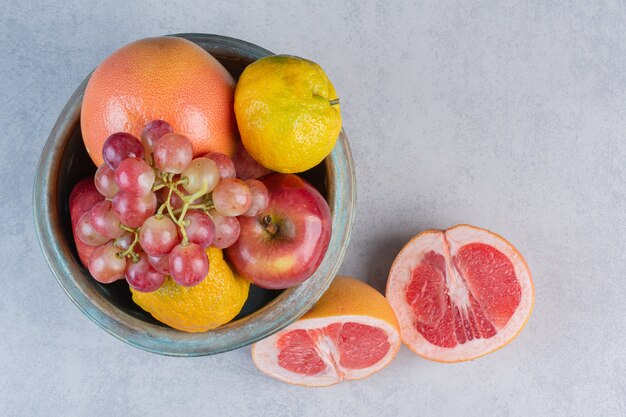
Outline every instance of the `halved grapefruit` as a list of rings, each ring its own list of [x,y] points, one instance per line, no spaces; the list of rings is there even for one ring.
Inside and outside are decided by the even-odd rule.
[[[400,345],[400,339],[398,322],[387,300],[373,288],[362,282],[352,278],[338,276],[315,306],[299,320],[281,331],[253,345],[252,350],[252,358],[258,369],[270,376],[288,383],[307,386],[327,386],[344,381],[364,378],[380,370],[390,363],[396,355]]]
[[[487,230],[467,225],[458,225],[446,230],[428,230],[413,238],[400,252],[392,265],[387,285],[386,296],[399,319],[402,340],[413,351],[424,358],[441,362],[456,362],[474,359],[492,352],[506,345],[518,335],[530,316],[534,301],[534,289],[530,271],[524,259],[514,246],[498,235]]]

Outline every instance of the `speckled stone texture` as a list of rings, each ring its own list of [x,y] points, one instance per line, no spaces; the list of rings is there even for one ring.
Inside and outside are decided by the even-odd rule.
[[[1,189],[0,255],[3,294],[0,298],[0,416],[131,416],[233,415],[286,416],[621,416],[626,415],[626,7],[624,1],[396,2],[246,2],[113,2],[0,1],[0,167]],[[470,363],[446,365],[424,361],[403,347],[392,365],[369,379],[321,389],[293,387],[266,377],[254,369],[248,348],[212,357],[181,359],[156,356],[125,345],[98,328],[69,301],[49,270],[35,238],[31,210],[31,189],[38,155],[62,106],[83,77],[114,49],[137,38],[176,32],[216,33],[246,39],[276,52],[297,54],[317,61],[326,69],[340,94],[345,125],[355,157],[358,182],[358,212],[352,240],[341,272],[361,278],[383,291],[390,263],[405,241],[423,229],[468,222],[497,231],[514,243],[527,258],[536,282],[536,308],[526,328],[509,347]]]

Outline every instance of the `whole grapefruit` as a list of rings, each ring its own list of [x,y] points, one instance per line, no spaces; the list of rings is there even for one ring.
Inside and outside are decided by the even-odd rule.
[[[193,42],[178,37],[157,37],[139,40],[120,48],[102,62],[93,73],[86,88],[81,108],[81,129],[86,149],[96,165],[102,164],[102,145],[109,135],[118,132],[127,132],[139,137],[143,128],[148,122],[158,119],[167,121],[177,133],[187,136],[193,144],[194,156],[213,151],[232,156],[235,150],[238,136],[233,108],[235,81],[225,68],[211,55]]]

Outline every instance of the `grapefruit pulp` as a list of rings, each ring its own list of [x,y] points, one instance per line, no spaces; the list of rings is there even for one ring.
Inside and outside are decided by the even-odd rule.
[[[456,362],[474,359],[494,351],[507,344],[518,335],[530,316],[534,301],[534,290],[531,275],[527,265],[521,254],[507,241],[492,232],[469,225],[459,225],[446,230],[428,230],[413,238],[401,251],[392,265],[387,285],[386,296],[398,317],[403,342],[417,354],[431,360],[442,362]]]
[[[367,284],[352,278],[338,276],[315,306],[299,320],[281,331],[253,345],[252,357],[256,367],[270,376],[288,383],[309,386],[328,386],[347,380],[364,378],[385,367],[395,357],[400,345],[398,322],[390,306],[383,296]]]

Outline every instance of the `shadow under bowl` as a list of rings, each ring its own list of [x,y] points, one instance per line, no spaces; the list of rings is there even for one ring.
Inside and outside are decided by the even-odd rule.
[[[59,116],[40,157],[33,190],[34,219],[38,238],[45,257],[56,278],[67,294],[83,313],[108,332],[124,342],[147,351],[171,356],[194,356],[209,355],[239,348],[275,333],[302,316],[321,296],[331,283],[342,262],[349,239],[354,215],[356,195],[354,168],[347,139],[343,129],[332,153],[318,166],[301,175],[310,182],[326,197],[332,212],[332,236],[324,259],[317,271],[305,282],[293,288],[281,291],[270,291],[251,285],[249,297],[241,312],[233,321],[216,329],[201,333],[186,333],[169,327],[157,321],[133,302],[125,280],[106,285],[98,283],[80,263],[73,240],[68,203],[70,191],[78,181],[94,174],[96,168],[87,154],[80,132],[80,110],[83,96],[89,76],[78,87]],[[246,65],[272,53],[260,47],[241,40],[216,35],[200,34],[176,34],[197,44],[217,58],[237,80]]]

